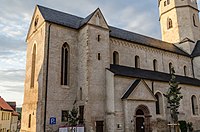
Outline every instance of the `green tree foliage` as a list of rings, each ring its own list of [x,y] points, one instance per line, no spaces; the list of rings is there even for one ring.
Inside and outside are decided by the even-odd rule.
[[[181,94],[180,89],[181,91],[181,87],[179,87],[179,82],[176,81],[175,71],[174,68],[171,68],[171,80],[169,82],[170,87],[169,88],[166,94],[163,95],[167,98],[167,99],[169,106],[170,111],[172,119],[173,119],[174,123],[178,123],[178,113],[179,115],[178,109],[180,105],[180,102],[183,97]]]
[[[78,109],[78,108],[73,107],[73,109],[69,112],[68,119],[68,125],[73,126],[77,126],[79,122]]]

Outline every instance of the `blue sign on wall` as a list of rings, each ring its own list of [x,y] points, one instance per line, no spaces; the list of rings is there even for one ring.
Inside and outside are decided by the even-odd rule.
[[[50,117],[50,123],[51,125],[56,124],[56,118],[54,117]]]

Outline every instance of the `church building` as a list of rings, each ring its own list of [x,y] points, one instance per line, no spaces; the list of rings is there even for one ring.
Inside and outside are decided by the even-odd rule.
[[[22,113],[22,121],[21,132],[57,132],[59,128],[67,123],[69,111],[74,107],[78,108],[79,114],[79,123],[85,127],[85,132],[169,132],[169,128],[168,123],[171,122],[170,112],[168,108],[167,100],[163,95],[169,90],[169,82],[171,77],[170,70],[173,66],[176,73],[176,80],[180,82],[181,92],[183,98],[180,103],[179,112],[179,120],[193,123],[194,130],[200,130],[200,35],[199,12],[196,0],[158,0],[158,5],[160,13],[159,18],[161,26],[162,40],[160,40],[111,26],[107,22],[99,8],[84,18],[76,16],[38,5],[35,9],[27,36],[27,45],[26,76],[24,86],[24,99]]]

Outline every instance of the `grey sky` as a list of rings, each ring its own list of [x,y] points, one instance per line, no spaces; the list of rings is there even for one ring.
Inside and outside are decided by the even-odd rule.
[[[85,17],[99,7],[103,13],[109,25],[119,27],[130,31],[135,32],[153,37],[160,39],[160,29],[158,13],[158,9],[157,0],[34,0],[1,0],[0,9],[0,61],[0,95],[7,101],[17,101],[17,106],[21,106],[23,102],[23,95],[25,71],[26,47],[25,39],[34,9],[36,4],[42,5],[48,7],[83,17]]]

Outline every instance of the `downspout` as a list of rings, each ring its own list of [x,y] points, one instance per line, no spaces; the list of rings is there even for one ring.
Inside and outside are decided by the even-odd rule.
[[[45,100],[44,104],[45,102],[44,106],[45,104],[44,109],[44,132],[46,132],[46,118],[47,104],[47,97],[48,83],[48,74],[49,60],[49,51],[50,37],[50,33],[51,25],[53,24],[49,24],[48,29],[48,38],[47,49],[47,53],[46,68],[46,80],[45,95]]]
[[[192,70],[193,78],[195,78],[194,70],[194,66],[193,61],[194,58],[191,59]]]

